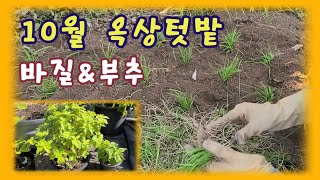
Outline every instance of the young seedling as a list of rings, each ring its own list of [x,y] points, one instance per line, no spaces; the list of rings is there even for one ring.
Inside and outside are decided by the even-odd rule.
[[[27,62],[33,62],[38,60],[40,56],[44,53],[45,50],[51,47],[51,46],[44,47],[40,49],[36,50],[31,48],[27,46],[23,46],[24,60]]]
[[[189,63],[192,57],[192,48],[190,47],[185,48],[181,48],[179,47],[180,56],[181,60],[181,63],[185,65]]]
[[[71,53],[65,57],[65,61],[66,60],[69,58],[74,57],[72,56],[77,55],[81,53],[80,51],[76,51],[76,52]]]
[[[149,78],[150,80],[152,70],[151,69],[146,62],[143,62],[142,65],[142,69],[144,76],[143,82],[144,81],[145,82],[149,81]]]
[[[232,62],[228,65],[223,66],[219,71],[220,78],[221,78],[224,83],[228,81],[234,74],[240,71],[241,59],[240,61],[238,57],[234,58]]]
[[[215,160],[215,157],[212,155],[213,154],[202,148],[194,148],[196,149],[189,150],[186,155],[185,163],[181,164],[180,165],[179,170],[189,172],[199,171],[203,171],[207,164]]]
[[[157,42],[156,46],[159,47],[161,47],[163,43],[165,43],[167,41],[163,33],[164,32],[158,32],[156,33],[157,37]]]
[[[269,86],[267,86],[263,85],[262,87],[258,89],[258,95],[259,93],[260,100],[262,103],[267,102],[273,102],[273,100],[274,100],[276,96],[275,95],[275,91],[273,87]]]
[[[264,7],[263,10],[263,16],[265,17],[269,17],[269,11],[268,7]]]
[[[240,34],[235,28],[233,31],[227,33],[227,35],[223,38],[221,43],[220,46],[224,49],[222,50],[228,52],[226,53],[232,52],[236,42],[239,40]]]
[[[265,65],[270,66],[271,64],[271,63],[275,57],[275,53],[271,51],[267,51],[269,52],[261,52],[260,62]]]
[[[182,9],[179,9],[179,16],[181,17],[185,15],[185,11],[184,8],[180,8]]]
[[[93,58],[90,57],[90,60],[92,64],[94,70],[99,70],[100,68],[100,59],[103,57],[99,57],[95,50],[93,49],[92,48],[93,52],[93,53],[95,57]]]
[[[55,78],[51,77],[50,78],[44,79],[41,85],[39,86],[37,86],[38,91],[39,89],[40,95],[40,99],[45,99],[53,95],[59,88],[57,82],[57,80]]]
[[[101,50],[103,54],[103,57],[109,59],[111,59],[114,55],[116,51],[116,48],[111,45],[111,43],[108,43],[105,49],[102,44],[101,46]]]
[[[192,96],[180,91],[176,90],[172,90],[172,94],[170,95],[173,95],[176,99],[178,101],[179,107],[180,107],[182,111],[186,111],[190,109],[192,107],[193,103],[193,101]]]
[[[95,70],[99,70],[100,68],[100,60],[103,58],[107,58],[109,60],[113,57],[116,51],[116,48],[111,46],[111,45],[109,42],[106,47],[103,47],[103,45],[101,45],[101,49],[102,55],[104,57],[99,57],[95,50],[93,48],[93,54],[95,55],[95,59],[91,59],[91,64],[92,62],[93,67]]]

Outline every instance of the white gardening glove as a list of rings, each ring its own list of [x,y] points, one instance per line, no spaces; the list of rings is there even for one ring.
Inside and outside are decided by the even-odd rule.
[[[253,103],[242,103],[235,106],[235,108],[222,117],[210,123],[206,128],[210,129],[216,126],[228,123],[237,120],[241,120],[246,121],[247,125],[235,133],[235,138],[239,144],[244,144],[246,139],[252,136],[256,136],[266,131],[276,131],[286,129],[303,123],[303,113],[305,108],[303,94],[304,96],[306,89],[297,93],[287,97],[280,100],[275,104],[272,104],[268,102],[263,104]]]
[[[206,171],[215,172],[231,172],[229,171],[237,172],[241,172],[239,171],[246,172],[275,172],[279,171],[275,169],[271,164],[266,161],[265,157],[257,154],[247,154],[238,152],[234,150],[229,147],[224,146],[217,142],[209,140],[205,140],[203,143],[203,148],[212,153],[218,160],[219,161],[213,162],[207,166]]]

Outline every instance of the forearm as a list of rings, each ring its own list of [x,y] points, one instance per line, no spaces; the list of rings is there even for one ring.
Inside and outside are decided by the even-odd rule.
[[[304,122],[305,103],[305,99],[304,95],[305,95],[307,90],[302,90],[292,95],[287,97],[280,100],[275,104],[274,105],[276,110],[274,115],[278,117],[275,118],[277,119],[274,123],[269,130],[270,131],[276,131],[286,129],[294,126],[303,124]]]

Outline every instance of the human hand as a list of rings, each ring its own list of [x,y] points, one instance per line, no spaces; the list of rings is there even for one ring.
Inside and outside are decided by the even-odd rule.
[[[217,142],[209,140],[205,140],[203,143],[203,148],[212,153],[220,161],[213,162],[207,166],[206,170],[212,172],[228,172],[232,171],[237,172],[235,171],[258,172],[275,172],[277,171],[271,164],[266,161],[265,157],[257,154],[249,154],[238,152],[234,150],[229,147],[224,146]]]
[[[240,120],[244,121],[248,124],[235,133],[235,140],[237,140],[239,144],[245,144],[246,139],[252,136],[256,136],[266,131],[275,131],[289,128],[303,123],[302,116],[304,109],[304,102],[303,91],[299,92],[280,100],[275,104],[272,104],[268,102],[263,104],[253,103],[247,103],[247,102],[236,105],[234,109],[230,111],[222,117],[210,123],[206,128],[210,129],[216,126],[222,125],[236,120]]]

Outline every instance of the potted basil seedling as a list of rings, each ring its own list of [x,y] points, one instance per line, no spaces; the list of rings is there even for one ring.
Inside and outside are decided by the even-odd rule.
[[[109,170],[116,169],[120,166],[124,159],[124,157],[123,152],[127,149],[123,148],[120,148],[117,143],[106,141],[108,140],[104,140],[98,148],[97,150],[98,156],[98,158],[100,162],[100,168],[104,170]]]
[[[92,111],[88,111],[82,106],[78,104],[72,103],[71,104],[57,105],[48,105],[44,118],[44,122],[40,125],[38,127],[34,136],[26,140],[16,140],[15,145],[16,154],[18,155],[25,152],[30,152],[32,148],[36,147],[35,158],[40,158],[40,161],[35,161],[36,169],[48,169],[83,170],[88,164],[89,147],[100,147],[101,143],[104,142],[103,137],[100,131],[101,128],[107,125],[107,121],[108,117],[104,115],[98,114]],[[51,165],[46,166],[44,160],[47,159]],[[37,163],[41,163],[38,166]]]

